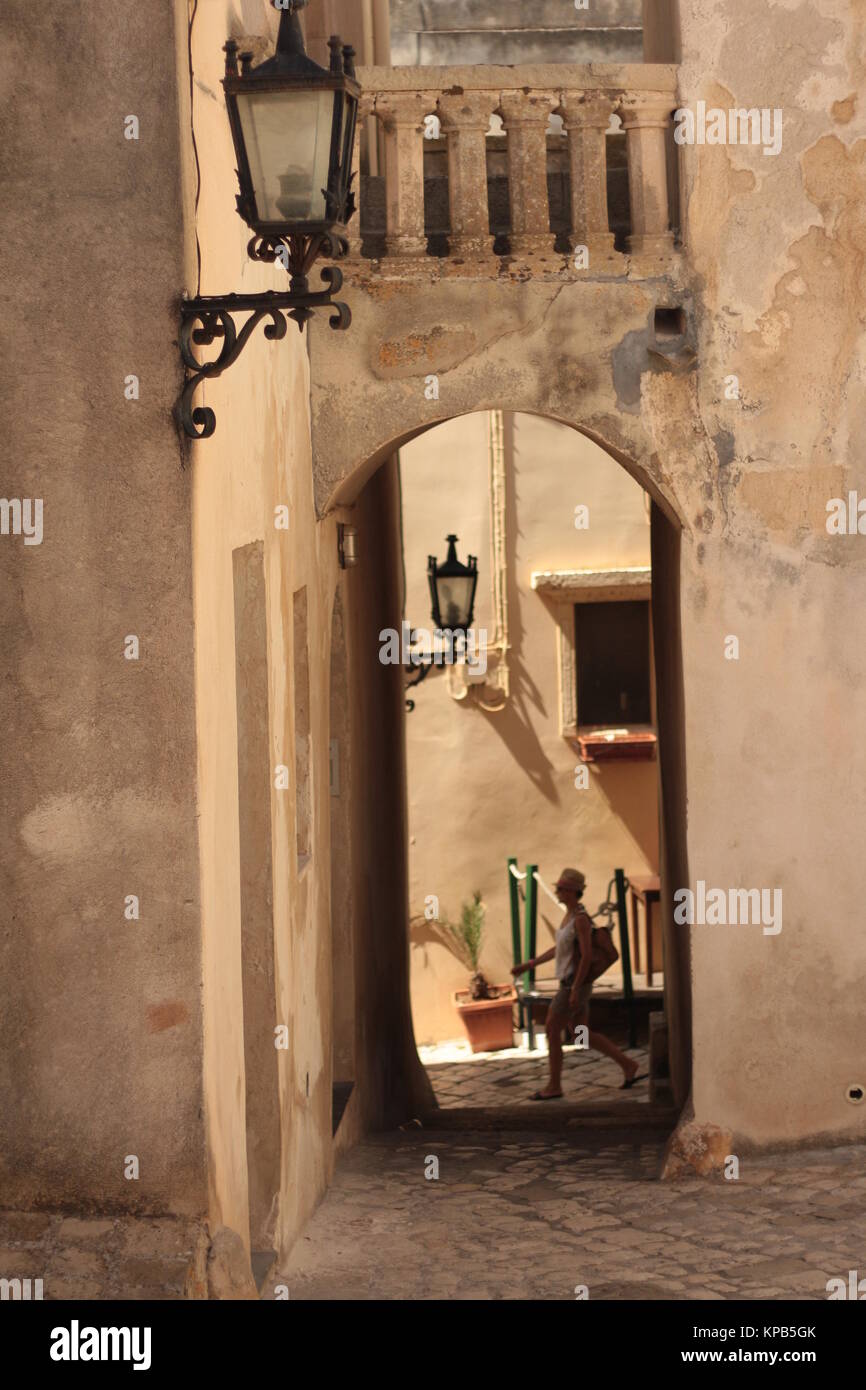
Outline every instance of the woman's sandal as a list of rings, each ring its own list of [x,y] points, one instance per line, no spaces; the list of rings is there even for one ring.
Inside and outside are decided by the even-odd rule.
[[[530,1098],[531,1101],[544,1101],[562,1098],[564,1094],[561,1092],[550,1095],[546,1095],[539,1091],[536,1091]]]
[[[648,1078],[648,1074],[636,1074],[632,1078],[624,1081],[618,1089],[629,1089],[634,1086],[637,1082]]]

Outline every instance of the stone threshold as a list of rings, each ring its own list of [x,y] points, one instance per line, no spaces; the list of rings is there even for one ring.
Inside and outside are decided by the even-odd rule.
[[[548,1131],[573,1132],[582,1128],[655,1131],[667,1135],[674,1131],[679,1113],[672,1108],[624,1099],[618,1102],[607,1103],[554,1101],[548,1102],[531,1102],[518,1106],[474,1107],[459,1107],[426,1111],[418,1118],[424,1131]]]

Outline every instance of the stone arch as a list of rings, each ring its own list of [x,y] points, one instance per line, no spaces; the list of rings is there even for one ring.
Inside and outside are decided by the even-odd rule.
[[[357,506],[366,552],[386,553],[391,549],[386,530],[375,532],[374,506],[367,499],[378,478],[395,469],[395,454],[412,439],[458,416],[496,408],[551,419],[588,437],[637,481],[652,498],[653,626],[658,705],[662,890],[669,902],[675,886],[689,882],[686,815],[685,719],[680,612],[680,573],[681,537],[686,528],[680,504],[658,465],[627,453],[621,446],[624,437],[640,438],[639,430],[617,430],[618,443],[597,427],[537,408],[524,409],[519,400],[487,400],[475,410],[425,419],[404,415],[399,431],[393,433],[379,414],[369,429],[361,429],[347,442],[347,466],[342,480],[325,501],[323,510]],[[669,914],[663,914],[666,1002],[669,1028],[671,1075],[675,1100],[680,1107],[686,1104],[691,1086],[692,1050],[691,999],[691,956],[688,935],[675,932]],[[372,450],[362,458],[364,448]]]
[[[431,421],[407,423],[397,436],[381,441],[367,458],[354,463],[344,480],[326,500],[322,509],[325,514],[335,508],[351,506],[368,480],[384,461],[420,435],[461,416],[493,410],[532,415],[570,427],[593,442],[614,461],[622,466],[644,490],[672,524],[681,531],[685,525],[680,502],[667,484],[660,482],[655,468],[634,458],[594,429],[578,421],[503,401],[488,401],[471,410],[448,414]]]
[[[634,477],[673,525],[686,530],[693,479],[679,457],[676,472],[663,462],[680,446],[692,407],[689,377],[680,376],[672,392],[668,387],[671,371],[679,368],[656,337],[656,311],[682,303],[682,295],[661,281],[529,279],[525,281],[454,279],[424,286],[380,278],[355,266],[345,295],[352,303],[353,325],[348,333],[335,335],[317,325],[310,334],[313,461],[316,504],[320,515],[339,505],[351,504],[381,461],[424,430],[459,416],[490,409],[543,416],[569,426],[594,441]]]

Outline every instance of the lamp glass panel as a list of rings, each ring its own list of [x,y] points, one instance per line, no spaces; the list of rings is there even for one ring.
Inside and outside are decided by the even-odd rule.
[[[326,203],[323,191],[328,184],[335,91],[302,90],[238,94],[238,107],[259,221],[291,223],[326,220]]]
[[[440,618],[443,629],[465,627],[468,621],[470,604],[475,580],[474,576],[466,576],[444,577],[439,575],[436,579]]]

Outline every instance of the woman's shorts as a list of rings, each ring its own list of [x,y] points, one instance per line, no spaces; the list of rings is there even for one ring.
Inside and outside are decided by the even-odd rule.
[[[572,988],[571,984],[560,983],[559,988],[551,1003],[548,1014],[548,1022],[556,1019],[561,1020],[563,1025],[584,1012],[588,1009],[593,987],[592,982],[586,982],[580,986],[578,994],[578,1002],[576,1006],[571,1006],[570,999]]]

